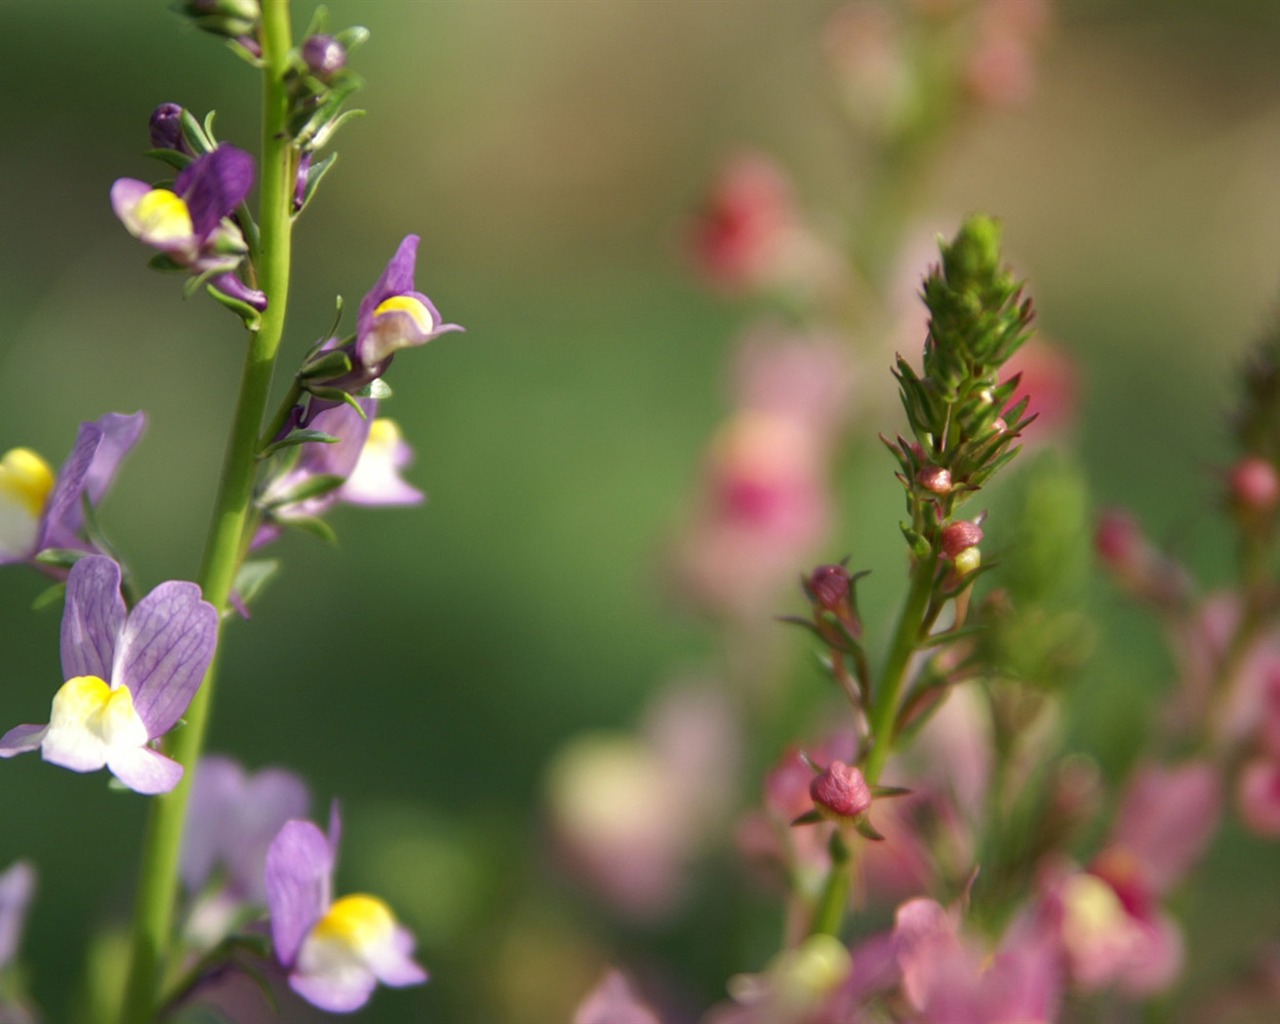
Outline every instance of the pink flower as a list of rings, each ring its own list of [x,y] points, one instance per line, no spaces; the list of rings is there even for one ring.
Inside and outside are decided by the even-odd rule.
[[[614,968],[608,971],[577,1007],[572,1018],[572,1024],[662,1024],[656,1014],[640,1000],[626,976]]]

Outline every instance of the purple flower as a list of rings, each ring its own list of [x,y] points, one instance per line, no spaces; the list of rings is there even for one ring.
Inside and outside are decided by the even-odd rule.
[[[158,106],[151,115],[149,125],[149,133],[152,146],[158,149],[170,149],[190,155],[192,151],[182,134],[181,122],[183,109],[178,103],[166,102]]]
[[[61,658],[65,682],[54,697],[49,725],[20,725],[0,737],[0,758],[40,749],[45,760],[82,773],[107,767],[126,787],[149,795],[171,790],[184,774],[181,766],[150,747],[151,742],[167,733],[178,721],[199,686],[214,654],[219,619],[212,605],[202,600],[198,585],[174,580],[160,584],[129,612],[120,593],[121,569],[111,558],[94,554],[78,561],[69,572],[61,631]]]
[[[459,325],[444,322],[428,297],[413,289],[419,236],[409,234],[402,242],[375,285],[363,298],[358,313],[355,356],[359,366],[370,372],[379,367],[379,377],[386,361],[401,348],[419,346],[444,333],[462,330]]]
[[[325,405],[308,421],[308,427],[339,438],[334,442],[308,442],[303,445],[296,463],[265,487],[262,504],[268,508],[270,520],[255,537],[254,547],[276,538],[280,522],[320,516],[337,502],[368,506],[414,505],[423,502],[425,495],[400,477],[400,471],[412,461],[413,454],[394,420],[373,417],[378,404],[375,399],[357,399],[361,412],[346,403]],[[309,482],[328,476],[343,482],[327,492],[292,501],[290,495],[305,492]]]
[[[238,900],[265,904],[263,876],[267,848],[286,821],[305,815],[311,802],[307,786],[295,773],[279,768],[266,768],[251,776],[233,759],[208,755],[200,760],[193,782],[181,853],[181,876],[190,893],[199,892],[219,868],[224,874],[227,893]]]
[[[81,538],[85,498],[95,507],[105,494],[124,455],[134,446],[145,425],[145,415],[140,412],[128,415],[110,412],[94,422],[81,423],[73,449],[55,477],[42,458],[27,448],[15,448],[0,458],[0,564],[29,561],[48,547],[92,551],[92,545]]]
[[[27,861],[17,861],[0,875],[0,972],[12,962],[17,954],[27,910],[35,888],[36,874],[34,867]]]
[[[295,819],[285,824],[267,851],[265,881],[273,944],[278,961],[287,971],[292,989],[315,1006],[331,1012],[351,1012],[365,1004],[379,981],[394,988],[426,982],[428,974],[412,957],[415,941],[411,933],[397,922],[387,905],[376,897],[360,894],[332,900],[331,889],[339,826],[335,808],[327,836],[311,822]]]
[[[347,50],[338,39],[326,34],[317,34],[308,37],[301,46],[301,57],[309,72],[326,83],[346,66]]]
[[[196,272],[234,270],[248,251],[239,228],[227,218],[248,195],[254,181],[254,165],[251,155],[230,145],[223,145],[189,163],[177,177],[172,190],[154,187],[135,179],[119,178],[111,188],[111,200],[115,213],[130,233],[168,256],[176,264]]]

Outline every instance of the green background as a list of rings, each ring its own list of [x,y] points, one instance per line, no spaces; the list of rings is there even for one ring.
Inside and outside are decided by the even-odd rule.
[[[746,144],[784,160],[807,206],[835,218],[854,193],[843,130],[815,41],[833,4],[787,0],[424,3],[331,3],[333,24],[364,23],[373,37],[351,62],[369,81],[357,104],[370,112],[338,134],[339,162],[299,227],[285,366],[329,327],[336,293],[353,308],[406,232],[423,235],[417,285],[467,331],[396,359],[388,406],[418,453],[408,477],[431,495],[422,510],[336,511],[337,549],[300,535],[278,545],[287,570],[228,637],[209,745],[250,765],[287,764],[311,782],[318,811],[338,797],[347,827],[338,889],[380,892],[418,933],[432,985],[377,995],[362,1020],[553,1021],[593,980],[603,960],[668,955],[689,967],[696,999],[717,999],[726,974],[761,962],[710,953],[720,921],[708,908],[698,929],[622,929],[549,867],[542,811],[543,766],[580,729],[627,727],[658,684],[716,660],[716,634],[678,609],[663,588],[662,557],[695,488],[703,445],[727,409],[721,370],[747,312],[700,290],[681,244],[686,221],[725,156]],[[1032,102],[969,120],[938,156],[920,223],[947,232],[974,209],[1004,220],[1007,254],[1030,280],[1043,330],[1077,359],[1085,383],[1078,437],[1095,502],[1132,506],[1212,582],[1225,579],[1229,549],[1213,518],[1236,363],[1269,321],[1280,276],[1280,4],[1063,3]],[[157,3],[66,2],[0,3],[0,449],[25,444],[60,462],[81,420],[143,407],[151,423],[103,510],[104,525],[147,585],[195,573],[240,364],[240,331],[210,302],[182,301],[178,281],[147,272],[146,253],[114,221],[106,195],[115,177],[158,174],[145,157],[147,115],[162,100],[217,111],[219,136],[253,149],[257,81],[248,69]],[[144,800],[25,757],[0,765],[0,865],[29,856],[43,874],[25,944],[36,994],[54,1020],[67,1020],[89,930],[128,911]],[[1150,628],[1098,585],[1099,653],[1083,684],[1100,707],[1085,736],[1106,762],[1171,672]],[[0,722],[41,721],[58,680],[56,614],[25,611],[43,581],[17,567],[0,575]],[[899,554],[897,485],[873,432],[897,428],[892,419],[869,430],[845,477],[843,522],[828,554],[876,567],[877,608],[892,606]],[[1237,837],[1214,854],[1207,897],[1194,897],[1196,972],[1215,970],[1213,928],[1260,932],[1277,916],[1274,849]],[[859,392],[892,391],[888,368]]]

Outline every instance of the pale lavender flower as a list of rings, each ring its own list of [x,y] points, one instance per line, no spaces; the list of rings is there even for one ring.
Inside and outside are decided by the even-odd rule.
[[[419,504],[425,500],[424,494],[401,478],[400,471],[412,463],[413,453],[394,420],[375,417],[377,402],[373,398],[356,399],[359,409],[344,402],[325,406],[310,419],[308,427],[338,439],[332,442],[315,441],[302,444],[297,462],[265,487],[260,503],[267,510],[269,519],[254,538],[255,548],[276,538],[280,524],[293,520],[319,517],[337,502],[368,506],[398,506]],[[310,484],[330,477],[336,485],[325,492],[295,499],[291,496],[306,493]]]
[[[414,282],[419,236],[409,234],[402,242],[373,287],[363,298],[359,307],[356,336],[341,346],[334,339],[319,348],[314,361],[330,360],[336,351],[348,357],[348,369],[329,375],[311,375],[314,383],[355,394],[385,374],[395,353],[404,348],[420,346],[445,333],[464,330],[460,325],[444,322],[431,300],[415,289]],[[303,426],[314,414],[314,410],[327,406],[328,400],[310,405]]]
[[[447,332],[463,330],[459,325],[444,322],[430,299],[415,289],[416,256],[420,238],[410,234],[402,242],[375,285],[363,298],[358,311],[355,354],[360,365],[367,369],[384,364],[395,352],[403,348],[420,346]]]
[[[248,252],[242,233],[228,217],[248,195],[254,181],[254,165],[251,155],[231,145],[222,145],[191,162],[180,172],[171,189],[157,188],[136,179],[119,178],[111,188],[111,202],[117,216],[131,234],[168,256],[176,265],[196,272],[233,270]]]
[[[72,451],[55,476],[41,457],[27,448],[13,448],[0,459],[0,565],[31,560],[40,552],[49,548],[94,551],[93,545],[81,536],[84,520],[84,500],[96,507],[108,489],[125,454],[135,445],[145,425],[145,415],[140,412],[132,414],[109,413],[93,422],[81,423]]]
[[[286,821],[306,815],[311,799],[305,782],[293,772],[280,768],[266,768],[251,775],[231,758],[213,755],[202,757],[194,778],[183,839],[180,870],[183,881],[190,892],[197,893],[219,870],[223,876],[223,888],[234,899],[262,904],[267,900],[263,879],[267,849]]]
[[[310,821],[292,820],[283,826],[269,848],[266,859],[265,880],[272,939],[277,961],[287,970],[291,988],[316,1007],[333,1012],[351,1012],[366,1004],[378,982],[397,988],[426,982],[428,974],[412,957],[415,941],[380,898],[361,894],[332,899],[332,874],[335,865],[339,826],[336,810],[331,815],[328,836]]]
[[[0,875],[0,971],[14,961],[19,947],[27,910],[35,889],[36,870],[29,862],[20,860],[16,862]]]
[[[150,746],[177,723],[205,675],[216,645],[218,616],[212,605],[202,600],[197,584],[172,580],[159,585],[129,612],[120,593],[121,569],[111,558],[94,554],[78,561],[69,572],[61,631],[61,657],[65,682],[54,697],[49,725],[20,725],[0,737],[0,758],[40,749],[45,760],[82,773],[107,767],[123,784],[142,794],[169,792],[183,776],[182,767]]]

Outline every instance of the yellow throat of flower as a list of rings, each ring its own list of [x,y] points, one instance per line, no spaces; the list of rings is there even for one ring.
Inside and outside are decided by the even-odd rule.
[[[190,237],[194,230],[189,210],[184,201],[173,192],[163,189],[153,189],[139,200],[133,212],[133,216],[141,232],[147,239],[158,242],[177,241]]]
[[[0,500],[7,500],[22,507],[34,518],[38,518],[42,513],[54,485],[54,475],[48,464],[38,455],[29,449],[20,447],[9,450],[0,460]]]
[[[362,950],[377,946],[390,938],[395,926],[395,918],[389,908],[381,899],[367,895],[357,894],[344,897],[334,902],[325,915],[315,926],[314,936],[318,939],[338,942],[352,949]]]
[[[389,313],[399,312],[408,315],[414,322],[419,331],[425,334],[430,332],[434,327],[433,319],[429,310],[420,300],[408,295],[397,295],[385,300],[375,308],[373,315],[375,319]]]

